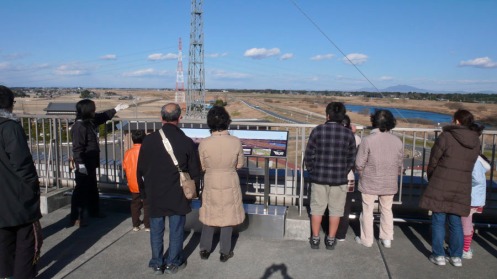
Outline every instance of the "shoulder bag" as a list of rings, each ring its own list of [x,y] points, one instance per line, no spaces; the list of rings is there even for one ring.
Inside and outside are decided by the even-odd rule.
[[[180,169],[178,162],[175,156],[171,145],[169,141],[161,128],[159,132],[162,138],[163,143],[166,150],[169,154],[172,159],[174,164],[178,170],[180,177],[180,182],[181,186],[183,189],[184,194],[187,199],[192,199],[197,198],[197,194],[196,190],[195,181],[191,179],[191,178],[188,172],[185,172]]]

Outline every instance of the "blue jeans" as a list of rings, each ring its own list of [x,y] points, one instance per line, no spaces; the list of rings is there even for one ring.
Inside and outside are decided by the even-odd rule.
[[[462,227],[461,218],[459,215],[437,212],[433,212],[432,217],[432,252],[434,256],[445,256],[444,246],[445,236],[445,227],[446,219],[448,223],[450,235],[448,252],[450,257],[461,257],[463,249],[463,239],[464,239]]]
[[[183,249],[184,227],[186,219],[186,215],[173,215],[169,217],[169,247],[166,257],[164,254],[164,243],[165,221],[165,217],[150,218],[150,240],[152,253],[152,257],[149,263],[149,267],[154,267],[152,268],[161,267],[167,265],[180,265],[184,262],[183,255]]]

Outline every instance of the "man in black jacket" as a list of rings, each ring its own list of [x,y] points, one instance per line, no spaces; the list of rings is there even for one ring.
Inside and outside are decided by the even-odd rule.
[[[156,274],[168,273],[173,274],[184,268],[186,264],[183,254],[183,239],[186,216],[191,210],[190,203],[186,198],[180,185],[178,170],[164,146],[159,131],[157,131],[145,137],[140,150],[137,169],[137,178],[142,198],[147,200],[149,204],[149,209],[151,233],[151,243],[152,257],[149,264]],[[192,179],[196,181],[197,187],[200,178],[201,172],[197,149],[195,143],[177,126],[181,116],[181,109],[178,104],[168,103],[162,107],[161,113],[163,126],[161,128],[164,132],[172,147],[175,156],[182,171],[188,171]],[[164,256],[164,248],[163,241],[165,225],[165,216],[168,216],[169,226],[169,249],[168,254]]]
[[[39,256],[39,245],[41,241],[39,232],[40,228],[38,221],[41,217],[40,206],[40,193],[38,177],[28,145],[26,135],[22,127],[16,120],[13,114],[14,94],[10,89],[4,86],[0,86],[0,175],[1,179],[0,188],[0,278],[34,278],[36,274],[36,263]]]

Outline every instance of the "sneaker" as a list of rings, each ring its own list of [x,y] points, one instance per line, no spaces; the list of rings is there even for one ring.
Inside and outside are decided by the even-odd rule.
[[[345,238],[335,238],[336,240],[340,242],[344,242],[345,240]]]
[[[391,248],[391,240],[382,239],[381,241],[382,245],[386,248]]]
[[[135,232],[139,231],[141,229],[138,227],[133,227],[132,231],[133,230]]]
[[[150,228],[145,228],[145,232],[150,232]]]
[[[160,267],[158,267],[152,268],[155,275],[162,275],[164,272],[164,267],[162,266]]]
[[[465,259],[472,259],[473,255],[473,252],[471,248],[467,251],[463,251],[462,258]]]
[[[451,264],[456,267],[461,267],[462,265],[462,261],[460,257],[448,257],[448,259],[450,263]]]
[[[438,256],[430,255],[429,258],[430,261],[436,265],[442,266],[446,265],[446,258],[443,256]]]
[[[354,239],[356,243],[364,246],[369,248],[372,247],[372,243],[371,245],[367,245],[363,244],[361,239],[360,236],[356,236]]]
[[[337,243],[336,239],[335,238],[331,238],[327,236],[325,239],[325,243],[327,251],[328,250],[333,250],[335,247]]]
[[[319,249],[320,242],[320,238],[319,237],[315,237],[313,236],[309,238],[310,245],[312,249]]]
[[[184,269],[185,268],[187,264],[185,260],[181,265],[177,266],[179,265],[170,264],[166,265],[165,270],[164,268],[164,273],[169,274],[175,274],[179,271]]]

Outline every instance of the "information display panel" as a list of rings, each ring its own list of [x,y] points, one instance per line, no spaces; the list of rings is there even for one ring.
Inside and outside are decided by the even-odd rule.
[[[230,135],[238,137],[242,143],[244,155],[248,156],[267,157],[286,157],[287,153],[288,135],[288,131],[272,131],[250,130],[229,130]],[[208,129],[182,128],[186,135],[194,140],[198,144],[205,138],[210,136],[210,132]]]

